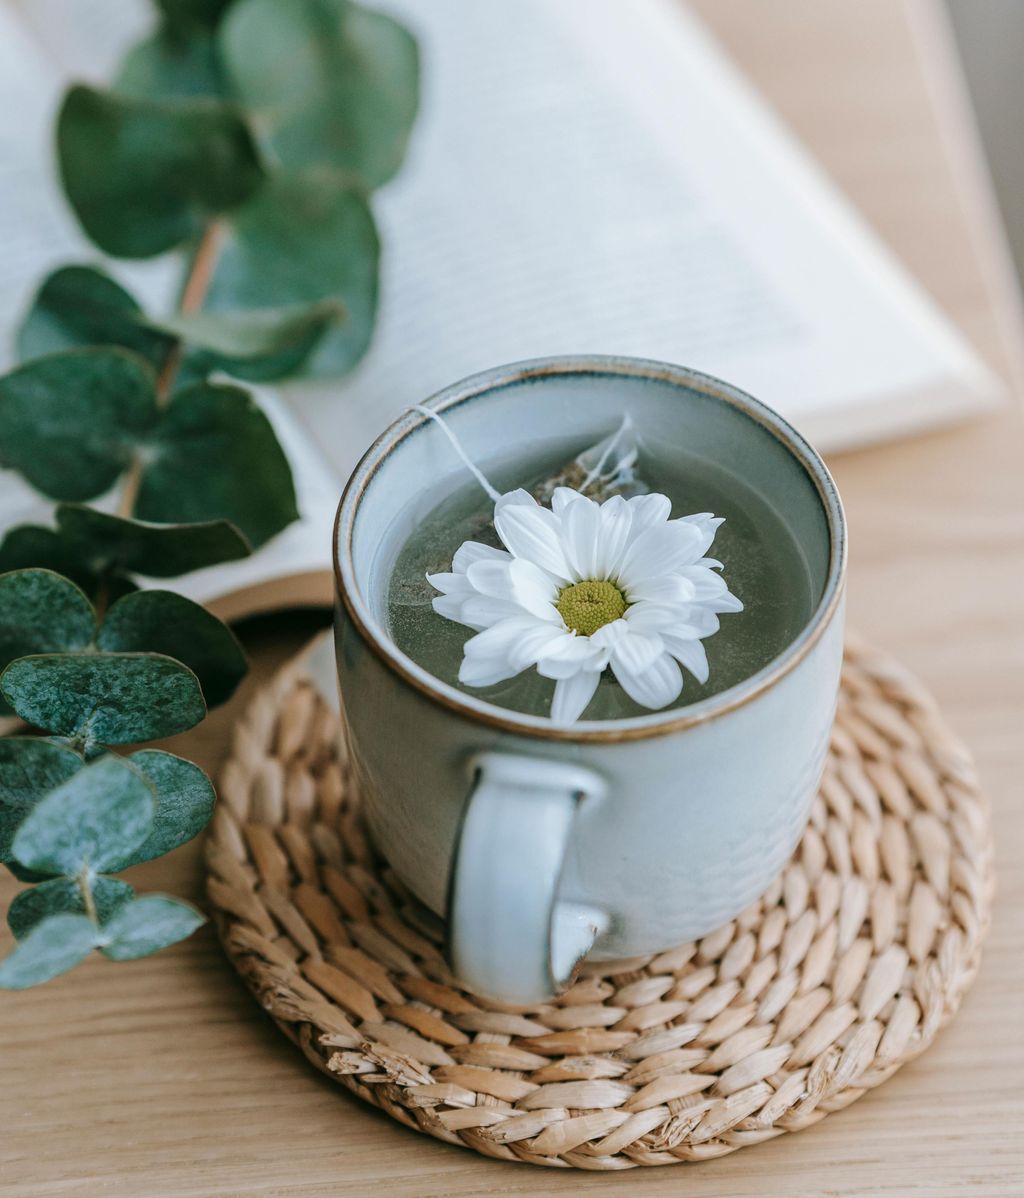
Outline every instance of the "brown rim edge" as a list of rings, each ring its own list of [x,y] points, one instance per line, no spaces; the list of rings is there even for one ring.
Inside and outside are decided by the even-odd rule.
[[[677,732],[728,714],[765,693],[800,664],[832,623],[843,597],[847,559],[847,539],[841,501],[829,471],[816,451],[788,422],[760,401],[715,377],[688,368],[652,360],[622,356],[570,355],[516,362],[473,375],[433,395],[424,405],[442,413],[476,398],[531,379],[560,374],[624,376],[681,385],[729,404],[766,430],[800,462],[821,499],[830,538],[829,565],[822,597],[804,630],[785,650],[749,679],[676,714],[656,714],[619,721],[585,721],[566,727],[556,726],[539,717],[519,716],[481,700],[469,701],[458,691],[432,678],[376,632],[359,608],[361,597],[355,583],[352,544],[355,515],[378,468],[403,440],[429,421],[421,412],[407,411],[394,420],[364,453],[343,490],[333,526],[332,553],[336,595],[363,641],[394,674],[432,700],[473,722],[529,738],[566,742],[611,743],[644,739]],[[345,561],[351,580],[347,587],[339,553],[343,515],[347,517],[345,532]]]

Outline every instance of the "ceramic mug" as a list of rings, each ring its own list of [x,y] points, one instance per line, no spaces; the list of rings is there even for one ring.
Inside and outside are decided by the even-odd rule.
[[[511,450],[546,458],[564,446],[567,458],[611,432],[628,410],[645,440],[722,460],[769,500],[802,546],[817,595],[813,615],[784,652],[740,684],[692,705],[631,718],[555,727],[548,719],[506,710],[439,681],[398,650],[386,631],[386,588],[398,552],[423,513],[426,494],[434,502],[465,485],[468,477],[440,426],[421,412],[406,412],[374,443],[355,470],[340,503],[335,531],[337,665],[351,756],[374,843],[412,893],[447,922],[453,972],[471,989],[508,1003],[527,1005],[548,999],[567,983],[579,958],[615,959],[653,953],[708,933],[733,918],[770,886],[801,838],[825,759],[837,696],[843,641],[845,533],[840,501],[827,469],[809,445],[778,414],[729,385],[689,369],[643,360],[588,355],[519,363],[474,376],[443,391],[429,401],[483,471]]]

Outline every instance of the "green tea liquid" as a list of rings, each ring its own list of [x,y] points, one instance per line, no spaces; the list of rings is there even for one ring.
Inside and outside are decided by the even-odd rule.
[[[777,512],[750,486],[722,465],[673,452],[670,463],[644,448],[638,471],[650,490],[663,493],[672,501],[672,517],[708,511],[725,519],[708,554],[722,562],[728,587],[744,604],[743,612],[722,614],[720,631],[703,641],[710,666],[710,679],[702,686],[684,669],[684,687],[674,707],[690,705],[738,684],[765,666],[791,643],[810,620],[816,600],[805,555]],[[472,482],[429,509],[399,551],[386,597],[389,632],[397,647],[441,681],[498,706],[538,716],[548,716],[554,684],[532,668],[505,682],[482,688],[464,686],[457,681],[463,646],[475,631],[436,614],[430,603],[436,593],[424,575],[450,570],[453,555],[465,539],[502,547],[491,523],[493,505],[476,482]],[[630,699],[607,669],[582,719],[620,719],[651,713]],[[554,462],[506,467],[493,473],[492,481],[502,490],[522,486],[529,491],[556,472],[567,458],[561,456]]]

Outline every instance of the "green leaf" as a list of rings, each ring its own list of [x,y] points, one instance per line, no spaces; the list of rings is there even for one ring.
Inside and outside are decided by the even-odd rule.
[[[40,800],[18,828],[12,843],[12,853],[18,862],[30,869],[50,875],[75,876],[83,870],[102,873],[129,854],[152,833],[156,807],[155,792],[143,773],[121,757],[107,754],[90,763]]]
[[[195,27],[213,29],[233,0],[156,0],[157,6],[160,9],[167,27],[176,30]]]
[[[228,699],[246,673],[247,661],[239,643],[228,627],[200,605],[178,594],[169,591],[147,590],[134,593],[119,600],[110,608],[104,620],[96,642],[99,649],[112,652],[156,652],[184,663],[198,678],[208,707],[219,705]]]
[[[153,373],[142,359],[122,350],[109,348],[57,353],[31,361],[0,379],[0,427],[4,428],[0,448],[0,465],[18,470],[32,486],[53,499],[78,501],[92,498],[109,489],[131,460],[135,439],[152,423],[156,411]]]
[[[216,369],[224,370],[243,378],[259,381],[278,378],[295,372],[308,357],[327,330],[343,321],[344,309],[340,301],[328,299],[303,307],[253,309],[244,311],[208,311],[165,318],[159,322],[160,327],[174,333],[201,354],[200,362],[193,351],[193,365],[209,372]]]
[[[129,960],[148,955],[184,939],[205,922],[204,918],[192,905],[161,895],[151,894],[136,899],[120,908],[102,930],[100,941],[101,951],[109,958],[115,960]]]
[[[288,170],[326,163],[353,173],[374,188],[393,176],[402,161],[417,108],[419,68],[416,44],[409,32],[386,14],[343,0],[238,0],[230,10],[220,30],[220,43],[227,72],[236,97],[255,115],[276,159]]]
[[[68,578],[94,600],[100,587],[100,575],[103,574],[103,586],[107,599],[111,602],[137,588],[131,580],[105,565],[103,556],[90,557],[88,544],[74,539],[60,531],[36,525],[19,525],[10,529],[0,542],[0,572],[31,568],[51,570]]]
[[[163,855],[193,839],[207,824],[212,814],[215,801],[214,788],[205,773],[195,764],[169,753],[156,750],[141,750],[129,755],[128,760],[142,772],[156,791],[157,803],[154,828],[150,835],[125,858],[108,867],[114,872]]]
[[[26,569],[0,574],[0,670],[16,657],[53,651],[82,649],[91,644],[96,632],[96,619],[91,603],[78,586],[53,571],[42,569]]]
[[[378,291],[379,238],[364,192],[348,178],[328,169],[277,175],[236,213],[225,233],[204,308],[210,314],[250,309],[265,310],[284,305],[303,306],[329,301],[339,305],[346,316],[323,334],[312,358],[312,371],[321,374],[340,374],[349,370],[366,350],[372,334]],[[300,363],[291,361],[279,373],[294,370]]]
[[[172,335],[146,326],[140,305],[122,286],[102,271],[92,266],[74,265],[58,268],[43,282],[18,333],[17,347],[21,360],[78,347],[103,345],[120,346],[136,353],[160,370],[177,340]]]
[[[114,90],[123,95],[154,99],[165,99],[227,96],[227,90],[217,45],[211,33],[198,28],[178,33],[169,28],[161,28],[152,36],[130,50],[123,61],[114,84]]]
[[[58,118],[57,141],[62,178],[69,201],[88,235],[104,252],[123,257],[150,257],[197,237],[210,218],[243,202],[259,185],[263,177],[257,154],[242,113],[231,104],[206,98],[167,103],[105,93],[78,84],[67,93]]]
[[[268,420],[246,391],[236,387],[201,383],[175,393],[155,434],[155,453],[143,472],[135,512],[140,519],[161,522],[192,522],[226,518],[236,525],[256,547],[298,518],[290,467]]]
[[[17,939],[23,939],[33,927],[47,917],[63,913],[86,914],[86,908],[80,884],[76,878],[56,878],[19,893],[12,902],[7,915],[8,925]],[[101,924],[107,921],[117,909],[134,895],[134,889],[125,882],[99,874],[91,879],[90,885],[98,919]]]
[[[153,577],[176,577],[199,569],[249,556],[252,550],[248,542],[235,526],[224,519],[191,524],[160,524],[117,516],[80,506],[58,505],[56,516],[59,529],[66,543],[77,546],[88,554],[98,569],[118,568]]]
[[[79,553],[77,547],[55,530],[44,526],[27,524],[11,527],[0,542],[0,572],[6,573],[15,570],[30,568],[48,569],[67,577],[88,593],[94,577],[88,566],[83,554]]]
[[[45,919],[34,927],[31,931],[0,964],[0,989],[24,989],[44,982],[68,970],[85,958],[97,943],[97,930],[87,916],[74,914],[58,914]]]
[[[0,671],[14,658],[50,651],[83,649],[92,642],[96,629],[95,613],[88,599],[77,585],[53,571],[42,569],[26,569],[0,574]],[[9,708],[0,697],[0,713],[9,713]]]
[[[107,653],[82,655],[40,655],[21,658],[11,663],[0,677],[0,688],[18,715],[29,723],[82,742],[86,750],[97,744],[135,743],[177,734],[202,721],[206,711],[199,682],[190,669],[175,660],[156,654]]]
[[[12,860],[11,846],[18,827],[45,795],[63,784],[84,767],[83,759],[71,749],[38,737],[7,737],[0,740],[0,861],[8,865]]]

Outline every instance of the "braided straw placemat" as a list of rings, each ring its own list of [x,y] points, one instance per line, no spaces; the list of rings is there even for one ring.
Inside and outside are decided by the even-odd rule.
[[[815,1123],[852,1102],[926,1048],[954,1012],[977,970],[991,894],[990,824],[969,757],[945,726],[930,695],[889,658],[851,642],[828,765],[804,838],[788,867],[765,895],[725,928],[651,958],[584,965],[573,988],[550,1005],[520,1011],[485,1001],[461,989],[445,966],[442,924],[412,897],[373,853],[361,824],[335,714],[320,696],[302,659],[288,667],[255,700],[237,728],[207,849],[209,896],[227,953],[266,1010],[316,1067],[409,1127],[500,1159],[602,1170],[712,1158]]]

